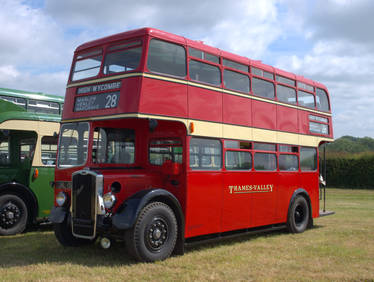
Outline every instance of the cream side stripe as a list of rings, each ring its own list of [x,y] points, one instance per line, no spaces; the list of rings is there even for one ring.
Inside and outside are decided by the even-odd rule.
[[[182,84],[197,87],[214,91],[218,92],[222,92],[227,94],[234,95],[250,99],[287,107],[327,116],[332,116],[332,113],[323,112],[298,106],[267,99],[252,95],[248,95],[238,92],[207,85],[185,80],[166,77],[159,75],[152,74],[146,73],[129,73],[131,74],[126,74],[98,79],[77,83],[68,84],[67,87],[68,88],[90,84],[103,82],[117,79],[121,79],[140,76],[141,77],[145,77],[153,79],[160,80]]]
[[[192,121],[194,124],[194,132],[188,135],[195,136],[240,140],[276,143],[294,145],[317,147],[321,141],[333,142],[333,139],[326,137],[313,136],[294,133],[282,132],[273,130],[269,130],[250,127],[218,123],[180,118],[176,118],[143,114],[123,114],[121,115],[116,115],[100,117],[96,117],[68,120],[64,120],[62,123],[92,120],[96,120],[126,118],[150,118],[164,120],[178,121],[184,124],[188,130]]]

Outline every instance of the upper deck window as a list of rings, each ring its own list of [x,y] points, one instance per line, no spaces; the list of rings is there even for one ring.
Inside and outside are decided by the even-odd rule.
[[[83,79],[95,76],[99,74],[102,58],[102,51],[101,49],[99,50],[91,51],[79,54],[76,58],[73,69],[72,74],[71,80],[74,81]]]
[[[198,81],[215,85],[219,86],[221,83],[221,77],[219,68],[215,66],[205,63],[199,61],[191,60],[190,59],[189,68],[190,76],[192,80]]]
[[[312,92],[314,92],[314,87],[310,85],[300,82],[296,83],[298,84],[298,87],[309,91]]]
[[[109,53],[106,54],[105,59],[103,71],[104,75],[121,72],[130,71],[138,68],[140,62],[142,51],[141,41],[135,41],[133,42],[123,43],[123,44],[111,46],[108,50]]]
[[[199,58],[200,59],[209,61],[214,63],[219,64],[219,57],[193,48],[189,48],[189,55],[193,57]]]
[[[282,76],[278,76],[277,74],[276,79],[277,81],[281,83],[291,85],[291,86],[295,86],[296,84],[295,80],[290,79]]]
[[[229,60],[225,59],[224,58],[222,62],[223,64],[223,65],[231,68],[239,70],[244,72],[248,72],[249,69],[247,65],[245,65]]]
[[[279,101],[294,104],[296,104],[296,90],[292,88],[288,87],[279,84],[276,86],[277,92],[277,97]]]
[[[184,47],[179,45],[163,41],[156,39],[152,39],[150,42],[148,54],[148,60],[147,65],[149,70],[153,72],[161,73],[175,76],[184,77],[186,76],[186,53]]]
[[[8,101],[13,103],[24,108],[26,108],[26,99],[22,98],[7,96],[0,96],[0,99]]]
[[[275,94],[274,87],[273,83],[265,80],[260,79],[253,77],[252,82],[252,89],[254,94],[262,97],[267,98],[274,99]]]
[[[325,111],[329,111],[329,103],[328,99],[327,94],[324,90],[317,88],[316,93],[316,100],[317,108],[320,110]]]
[[[313,94],[298,90],[298,102],[300,106],[304,106],[310,108],[315,108],[315,101],[314,96]]]
[[[225,69],[224,72],[224,83],[225,87],[229,89],[247,93],[249,93],[250,89],[250,81],[248,76],[241,73],[236,72]]]
[[[273,81],[274,78],[272,73],[268,72],[258,68],[252,67],[252,73],[255,75],[263,77],[270,79],[272,79]]]
[[[27,111],[32,112],[40,113],[53,114],[59,114],[60,112],[59,104],[55,102],[52,102],[37,100],[30,99],[28,102],[27,107]]]

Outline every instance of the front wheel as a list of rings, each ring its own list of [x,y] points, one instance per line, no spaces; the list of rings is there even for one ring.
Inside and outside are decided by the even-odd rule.
[[[60,223],[54,224],[54,232],[57,239],[62,246],[69,247],[75,247],[92,243],[94,243],[94,239],[92,240],[80,238],[73,236],[70,221],[67,216],[62,223]]]
[[[16,195],[12,194],[6,194],[0,196],[0,235],[14,235],[20,233],[24,231],[27,225],[28,215],[28,210],[26,205],[22,198]]]
[[[176,244],[177,236],[177,221],[173,211],[169,206],[161,202],[152,202],[143,208],[139,215],[134,227],[126,232],[126,245],[129,253],[139,261],[150,262],[167,259],[172,253]]]
[[[295,199],[291,205],[289,210],[288,212],[287,227],[290,233],[301,233],[305,231],[309,224],[310,214],[309,206],[308,205],[307,201],[304,196],[298,195]]]

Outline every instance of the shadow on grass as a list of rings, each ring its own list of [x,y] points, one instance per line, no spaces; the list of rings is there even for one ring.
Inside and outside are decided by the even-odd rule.
[[[228,237],[222,237],[214,238],[210,240],[204,240],[196,242],[191,243],[186,245],[186,252],[193,251],[197,251],[214,248],[220,246],[228,246],[239,243],[243,242],[247,242],[259,238],[269,238],[284,235],[290,234],[285,226],[283,229],[277,230],[261,231],[261,230],[257,233],[238,233],[234,238]],[[306,232],[324,227],[323,225],[314,225],[305,231]]]
[[[0,268],[48,263],[65,264],[74,264],[88,266],[119,266],[128,265],[136,263],[127,253],[124,243],[114,243],[110,249],[106,250],[102,249],[98,243],[90,245],[78,247],[62,247],[57,241],[51,227],[48,227],[51,229],[37,232],[29,232],[12,236],[0,237]]]
[[[103,267],[108,266],[124,266],[138,263],[127,254],[125,246],[123,242],[114,242],[111,248],[107,250],[102,249],[97,241],[95,244],[78,247],[63,247],[57,241],[50,225],[45,226],[40,226],[33,230],[26,233],[13,236],[0,237],[0,268],[31,265],[47,263],[48,264],[66,264],[81,265],[90,267],[99,266]],[[233,238],[220,237],[209,241],[205,240],[186,245],[186,253],[190,252],[201,251],[221,246],[232,245],[237,243],[246,242],[261,237],[265,237],[269,238],[283,235],[288,233],[285,228],[280,230],[269,231],[253,234],[249,233],[241,234]],[[314,225],[312,229],[318,229],[324,226],[320,225]]]

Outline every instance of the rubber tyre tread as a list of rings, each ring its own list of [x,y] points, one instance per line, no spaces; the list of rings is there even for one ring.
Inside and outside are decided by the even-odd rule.
[[[9,229],[4,229],[0,227],[0,235],[13,235],[21,233],[26,229],[28,221],[28,209],[23,199],[18,196],[14,194],[4,194],[0,196],[0,209],[2,209],[3,205],[10,201],[14,204],[16,204],[21,211],[22,215],[21,216],[21,220],[13,227]]]
[[[298,195],[293,202],[288,212],[287,223],[287,227],[290,233],[301,233],[305,231],[310,225],[309,220],[310,222],[310,211],[308,203],[305,197],[301,195]],[[295,216],[295,211],[298,206],[302,206],[305,211],[306,214],[302,223],[297,225],[296,221]]]
[[[71,226],[68,222],[67,216],[63,222],[58,224],[54,224],[54,231],[56,238],[61,245],[65,247],[78,247],[78,246],[90,244],[95,242],[95,239],[92,240],[74,237],[72,233]]]
[[[174,213],[172,209],[167,205],[161,202],[151,202],[142,209],[133,228],[129,230],[125,233],[125,242],[128,254],[129,254],[137,260],[144,262],[152,262],[156,261],[163,260],[169,257],[172,253],[176,244],[177,238],[177,234],[178,226],[176,218]],[[148,222],[146,221],[151,221],[154,217],[161,215],[168,221],[170,227],[170,231],[168,237],[167,242],[165,242],[166,246],[156,253],[148,250],[144,242],[144,236],[145,228]]]

